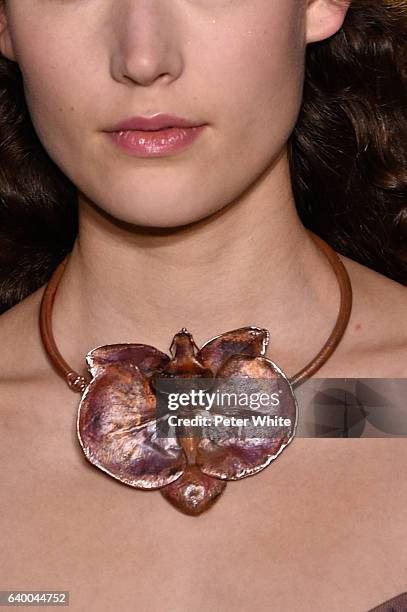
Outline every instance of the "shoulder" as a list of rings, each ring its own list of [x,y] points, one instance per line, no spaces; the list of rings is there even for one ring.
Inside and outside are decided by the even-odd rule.
[[[356,372],[344,376],[367,377],[407,378],[407,287],[348,258],[340,255],[350,277],[353,293],[353,303],[352,312],[347,331],[347,338],[341,357],[346,360],[347,370]]]
[[[37,380],[46,369],[47,365],[46,356],[42,348],[39,327],[39,311],[41,299],[45,287],[42,287],[8,310],[0,315],[0,344],[2,348],[0,359],[0,379],[1,383],[10,382],[28,382],[32,380]]]
[[[0,345],[2,349],[0,353],[0,450],[1,461],[5,460],[5,455],[10,457],[11,445],[15,445],[16,437],[28,447],[32,444],[35,437],[42,435],[44,426],[56,433],[62,423],[68,427],[67,419],[72,412],[70,408],[76,405],[78,396],[70,390],[61,378],[53,373],[51,365],[42,345],[39,328],[39,310],[44,287],[32,294],[0,316]],[[55,410],[56,406],[67,406],[68,410]]]

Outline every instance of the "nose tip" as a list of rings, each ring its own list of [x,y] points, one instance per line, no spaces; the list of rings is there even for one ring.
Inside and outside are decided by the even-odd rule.
[[[159,65],[159,61],[157,59],[151,59],[138,57],[130,58],[122,56],[113,66],[112,72],[116,80],[126,83],[138,84],[138,85],[146,87],[151,85],[158,80],[162,81],[171,80],[171,76],[167,71],[163,70],[163,64]]]
[[[176,9],[168,5],[160,7],[154,3],[136,3],[125,15],[121,14],[115,30],[115,50],[111,62],[111,71],[115,79],[127,84],[131,83],[143,86],[149,86],[159,80],[161,84],[166,84],[179,76],[182,70],[183,64],[181,49],[181,33],[177,27],[177,21],[173,13]]]

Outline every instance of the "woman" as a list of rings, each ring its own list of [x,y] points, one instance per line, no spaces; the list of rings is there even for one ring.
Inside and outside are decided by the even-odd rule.
[[[0,317],[2,477],[4,500],[2,556],[6,567],[0,588],[69,590],[73,610],[177,610],[196,609],[364,611],[407,589],[404,561],[407,448],[403,440],[349,440],[297,439],[268,470],[230,486],[212,510],[193,520],[175,511],[156,494],[121,485],[92,467],[78,450],[74,423],[78,399],[54,371],[40,338],[38,315],[47,280],[64,255],[72,250],[56,293],[52,319],[54,338],[63,357],[81,375],[88,373],[84,357],[92,347],[123,342],[146,343],[166,353],[173,335],[185,325],[199,346],[217,334],[252,324],[270,330],[271,341],[266,354],[291,377],[321,349],[336,320],[340,299],[336,274],[304,226],[314,229],[338,251],[352,284],[353,304],[349,322],[337,348],[317,373],[319,377],[407,378],[406,264],[403,251],[403,95],[401,45],[405,24],[403,3],[368,0],[352,3],[335,0],[188,0],[152,2],[145,0],[6,0],[3,6],[0,50],[4,57],[3,88],[2,101],[3,286],[4,314]],[[22,74],[23,92],[18,87],[17,65]],[[78,195],[78,234],[74,222]]]

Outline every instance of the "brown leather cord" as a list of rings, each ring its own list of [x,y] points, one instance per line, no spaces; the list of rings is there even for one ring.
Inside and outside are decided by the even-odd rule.
[[[309,230],[308,231],[311,237],[326,255],[336,275],[340,290],[340,307],[336,323],[329,337],[321,349],[313,359],[302,369],[290,378],[290,383],[294,388],[316,373],[328,359],[335,350],[343,336],[348,324],[350,318],[352,307],[352,288],[349,276],[345,267],[336,252],[321,238]]]
[[[39,320],[40,334],[45,349],[52,363],[60,375],[64,378],[71,389],[82,393],[85,389],[90,379],[87,380],[82,376],[71,368],[61,355],[56,345],[52,330],[52,312],[57,288],[64,271],[66,265],[70,256],[69,252],[56,268],[47,284],[46,288],[43,294],[40,307]]]
[[[309,230],[308,231],[311,237],[320,249],[324,252],[336,275],[340,290],[340,307],[336,323],[329,337],[317,355],[303,368],[293,376],[289,380],[293,388],[297,387],[307,379],[314,375],[328,359],[336,348],[342,338],[348,324],[352,308],[352,289],[348,273],[345,267],[336,252],[322,239]],[[70,255],[69,253],[55,270],[50,279],[43,294],[40,309],[40,315],[39,319],[41,336],[44,347],[51,361],[60,375],[64,378],[71,389],[77,392],[83,392],[90,381],[73,370],[63,358],[56,345],[53,334],[51,320],[54,301],[57,288]]]

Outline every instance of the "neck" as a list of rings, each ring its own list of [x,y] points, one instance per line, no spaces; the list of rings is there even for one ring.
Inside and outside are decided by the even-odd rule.
[[[82,195],[79,201],[79,233],[56,295],[53,316],[54,337],[62,355],[78,372],[86,372],[85,354],[98,345],[130,342],[150,344],[167,353],[173,337],[183,326],[191,332],[198,347],[215,335],[243,326],[252,325],[269,328],[271,338],[267,354],[291,375],[317,353],[334,326],[339,307],[339,291],[333,270],[298,218],[294,202],[286,157],[282,157],[274,167],[235,202],[208,218],[183,227],[166,229],[144,228],[124,224],[103,213]]]

